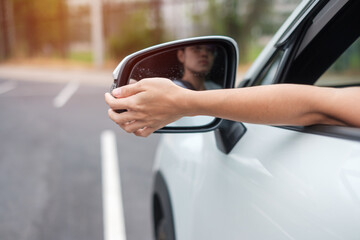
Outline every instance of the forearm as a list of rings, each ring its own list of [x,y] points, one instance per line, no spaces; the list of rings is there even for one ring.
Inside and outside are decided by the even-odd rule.
[[[326,112],[330,113],[330,109],[325,109],[321,103],[325,99],[331,100],[333,94],[332,89],[328,89],[311,86],[282,84],[281,85],[263,86],[235,89],[203,91],[201,92],[191,92],[192,96],[187,97],[189,109],[188,115],[208,115],[238,121],[264,124],[283,125],[310,125],[320,123],[343,125],[342,121],[333,118]]]
[[[360,127],[360,106],[356,103],[360,102],[360,88],[336,89],[302,85],[281,84],[246,88],[200,91],[194,91],[182,88],[177,86],[167,79],[157,78],[153,79],[145,79],[137,83],[125,86],[120,89],[115,89],[112,97],[108,92],[104,97],[111,108],[108,113],[110,118],[126,131],[141,136],[147,136],[156,130],[184,116],[207,115],[236,121],[263,124],[280,125],[307,125],[320,124],[343,125]],[[114,110],[128,109],[128,111],[118,114]]]

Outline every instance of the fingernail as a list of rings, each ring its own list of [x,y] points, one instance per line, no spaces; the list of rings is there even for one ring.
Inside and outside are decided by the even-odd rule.
[[[115,96],[119,97],[121,94],[121,89],[119,88],[117,88],[112,91],[113,96]]]

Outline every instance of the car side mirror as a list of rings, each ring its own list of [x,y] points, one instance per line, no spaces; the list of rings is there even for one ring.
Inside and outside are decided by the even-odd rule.
[[[183,39],[154,46],[134,53],[124,58],[113,72],[114,82],[110,90],[129,84],[130,80],[141,81],[140,79],[156,77],[167,78],[171,80],[176,84],[182,87],[197,91],[228,88],[233,88],[234,86],[238,61],[238,50],[236,42],[230,38],[222,36],[210,36],[206,37],[202,37]],[[162,128],[157,131],[158,133],[201,132],[210,131],[216,129],[220,124],[222,119],[204,116],[198,116],[183,118]]]

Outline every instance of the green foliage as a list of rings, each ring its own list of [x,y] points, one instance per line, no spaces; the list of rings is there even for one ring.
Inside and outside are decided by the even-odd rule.
[[[202,13],[194,15],[193,20],[198,26],[199,30],[198,32],[203,35],[225,35],[234,38],[238,43],[240,51],[240,61],[245,62],[249,59],[250,49],[250,44],[252,40],[252,31],[261,20],[263,15],[268,12],[270,4],[273,0],[251,0],[247,1],[229,0],[208,0],[208,6],[206,11]]]
[[[68,56],[68,59],[79,62],[88,63],[92,63],[93,61],[93,57],[91,52],[70,52]]]
[[[358,39],[341,55],[331,67],[329,72],[338,73],[359,73],[360,71],[360,40]]]
[[[198,14],[194,14],[193,17],[194,23],[198,25],[198,31],[204,35],[208,34],[225,35],[230,36],[236,39],[240,31],[238,31],[241,27],[243,21],[238,13],[239,1],[235,0],[215,1],[217,0],[208,0],[208,6],[205,12]]]
[[[147,23],[148,20],[147,11],[143,9],[141,10],[137,10],[131,13],[124,13],[128,16],[125,17],[126,21],[123,21],[119,26],[118,32],[110,37],[108,45],[109,47],[109,56],[117,58],[121,58],[131,53],[150,46],[156,44],[155,39],[155,30],[150,28]]]
[[[259,46],[261,45],[254,43],[256,42],[251,42],[250,44],[249,42],[248,50],[249,48],[248,53],[246,57],[245,62],[252,62],[256,59],[263,49],[263,46]]]

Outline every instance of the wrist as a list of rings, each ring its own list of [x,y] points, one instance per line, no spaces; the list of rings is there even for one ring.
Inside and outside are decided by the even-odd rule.
[[[196,97],[197,91],[185,89],[180,89],[182,90],[177,93],[179,94],[176,94],[174,99],[177,107],[177,112],[180,116],[181,117],[187,117],[194,116],[196,115],[196,111],[194,107],[194,105]]]

